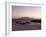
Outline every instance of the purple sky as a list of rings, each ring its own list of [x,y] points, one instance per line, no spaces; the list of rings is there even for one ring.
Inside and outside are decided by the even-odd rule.
[[[37,7],[29,6],[12,6],[12,18],[16,18],[23,17],[29,17],[36,18],[40,18],[41,16],[41,7]]]

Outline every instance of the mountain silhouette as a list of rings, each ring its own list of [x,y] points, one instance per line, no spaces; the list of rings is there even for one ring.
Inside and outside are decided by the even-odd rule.
[[[22,18],[12,19],[12,22],[21,22],[19,21],[24,22],[37,22],[41,23],[41,19],[37,19],[28,17],[20,17]]]

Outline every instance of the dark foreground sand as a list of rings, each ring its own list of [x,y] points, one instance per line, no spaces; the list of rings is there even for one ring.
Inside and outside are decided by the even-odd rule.
[[[25,30],[41,30],[41,25],[37,23],[33,23],[32,21],[32,23],[28,25],[28,24],[21,25],[21,24],[12,23],[12,31],[16,31]]]

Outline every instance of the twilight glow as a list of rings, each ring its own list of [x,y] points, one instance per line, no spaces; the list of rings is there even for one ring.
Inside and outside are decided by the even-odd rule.
[[[37,7],[31,6],[12,6],[12,18],[17,18],[24,17],[28,17],[37,18],[35,19],[40,18],[41,18],[41,7]]]

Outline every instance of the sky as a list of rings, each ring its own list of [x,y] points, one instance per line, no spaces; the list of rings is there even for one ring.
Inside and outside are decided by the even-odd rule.
[[[41,18],[41,7],[33,6],[12,6],[12,18],[16,18],[25,17],[37,18]]]

